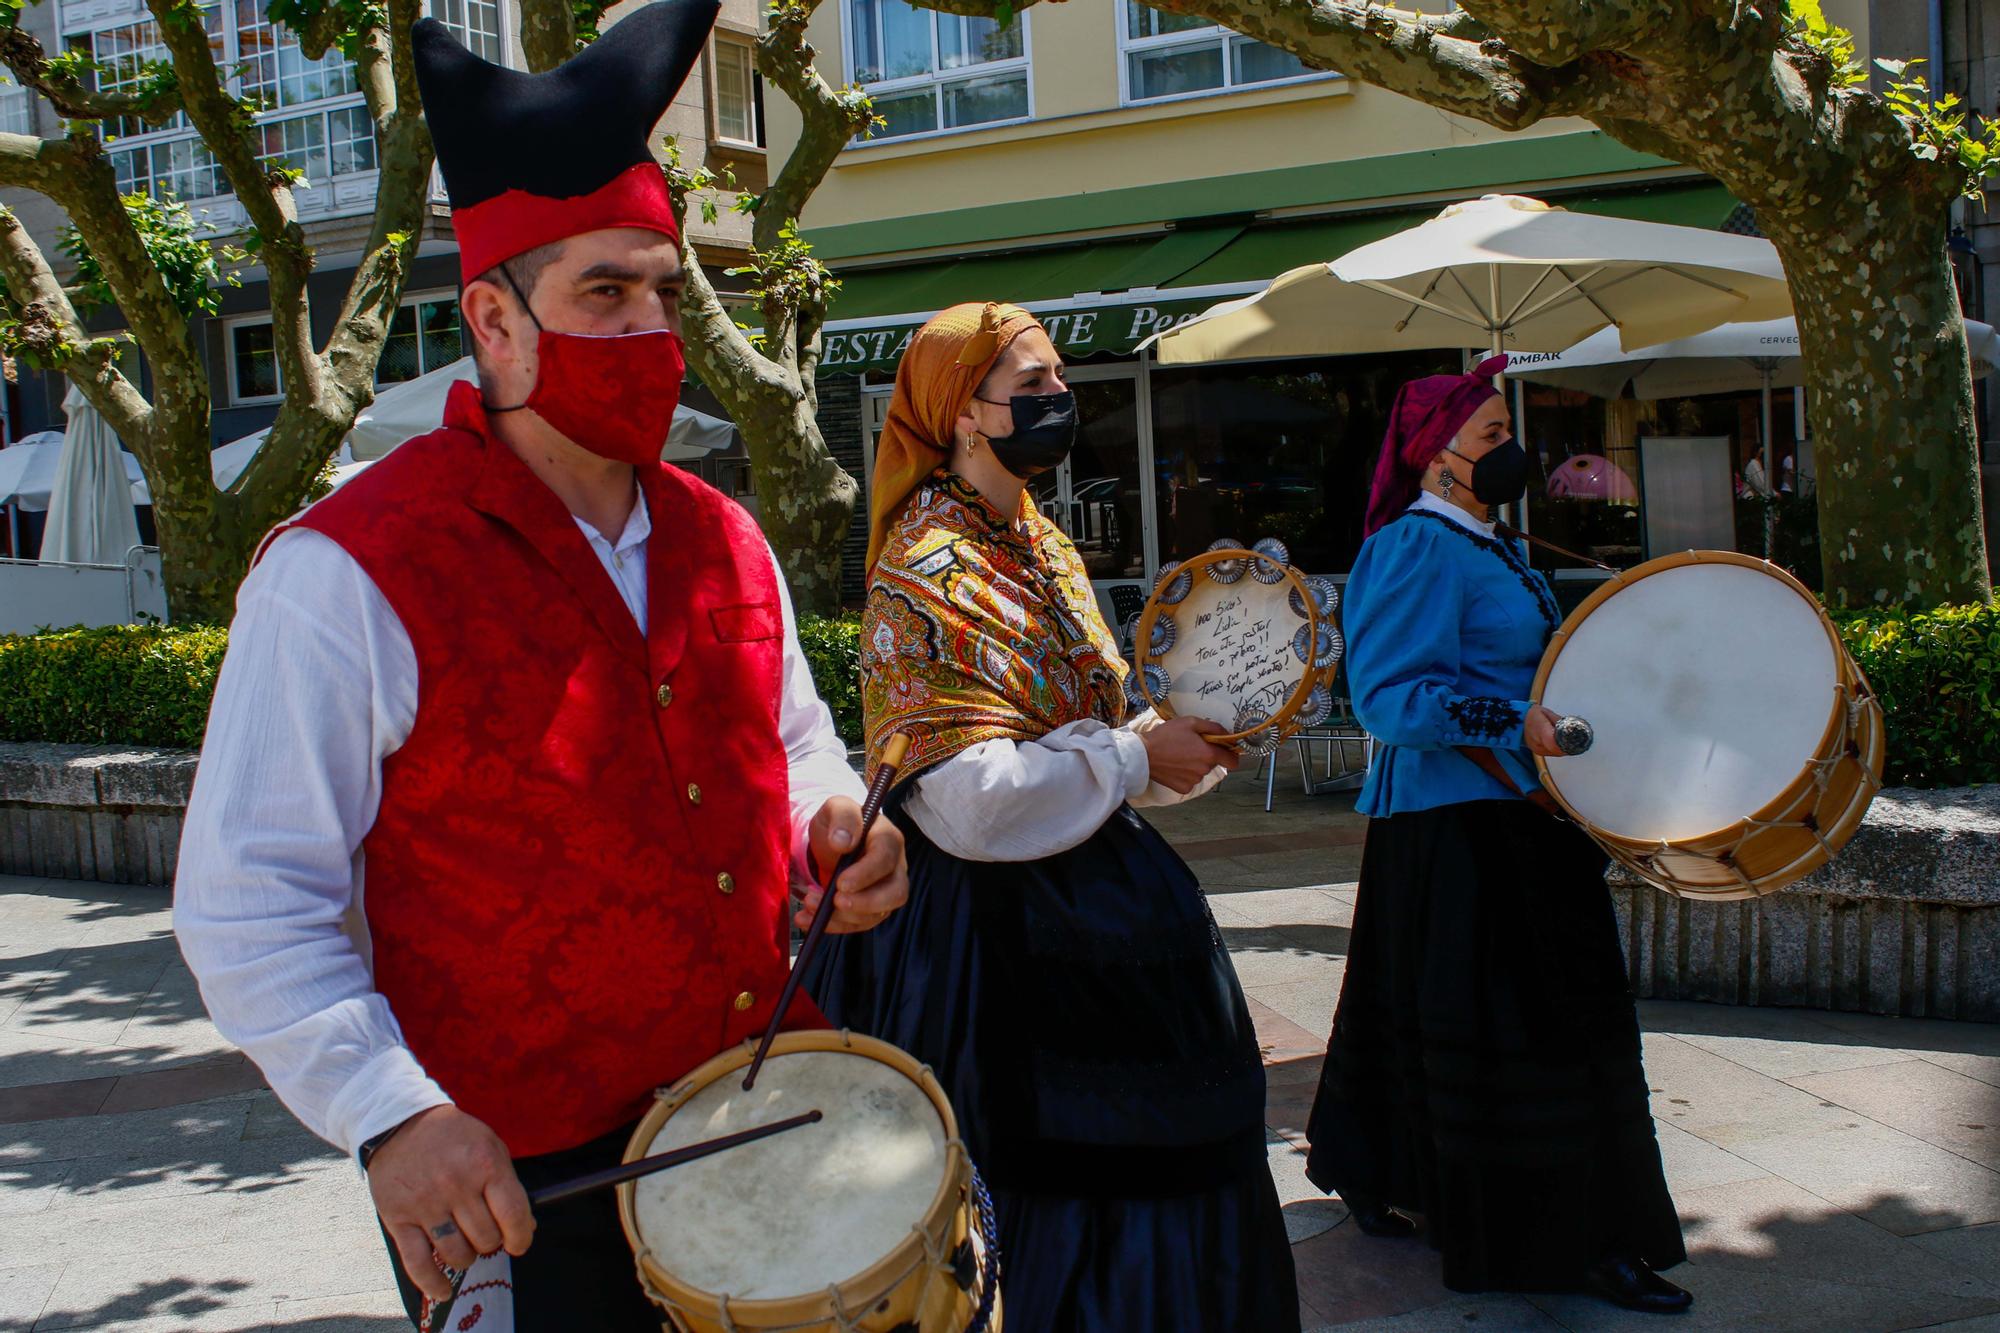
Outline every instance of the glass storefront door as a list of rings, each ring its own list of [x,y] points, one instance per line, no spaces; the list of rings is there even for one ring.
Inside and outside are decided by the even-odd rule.
[[[1108,619],[1116,626],[1143,605],[1149,570],[1157,563],[1151,544],[1151,499],[1142,483],[1150,450],[1143,445],[1145,417],[1139,369],[1133,366],[1071,368],[1064,374],[1078,402],[1078,438],[1070,458],[1059,468],[1030,484],[1037,506],[1071,538],[1080,553]]]

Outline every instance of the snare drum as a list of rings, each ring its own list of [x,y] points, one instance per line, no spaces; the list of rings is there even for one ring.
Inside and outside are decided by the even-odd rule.
[[[708,1061],[662,1095],[627,1144],[627,1162],[818,1108],[825,1120],[619,1186],[619,1212],[644,1288],[677,1329],[695,1333],[805,1330],[934,1333],[1000,1327],[991,1207],[965,1153],[949,1103],[929,1069],[890,1044],[848,1032],[813,1031],[781,1034],[748,1094],[740,1086],[756,1044],[750,1041]]]
[[[1570,615],[1547,648],[1531,692],[1537,703],[1590,721],[1596,741],[1585,754],[1536,759],[1545,787],[1610,856],[1668,893],[1719,900],[1744,899],[1779,890],[1831,859],[1853,834],[1881,783],[1884,755],[1883,711],[1832,623],[1807,589],[1766,561],[1730,552],[1693,551],[1651,560],[1603,584]]]

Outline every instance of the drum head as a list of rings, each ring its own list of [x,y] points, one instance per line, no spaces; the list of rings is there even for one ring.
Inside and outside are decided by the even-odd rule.
[[[947,1166],[945,1126],[923,1089],[893,1067],[866,1056],[836,1051],[806,1051],[772,1055],[747,1094],[734,1074],[703,1087],[670,1117],[645,1152],[650,1155],[820,1108],[825,1120],[640,1179],[634,1190],[637,1230],[660,1264],[688,1285],[738,1300],[780,1299],[818,1293],[854,1277],[889,1254],[923,1218],[944,1183]]]
[[[1627,582],[1570,627],[1548,671],[1540,702],[1557,713],[1583,716],[1595,729],[1595,744],[1583,755],[1548,759],[1546,771],[1566,805],[1609,835],[1650,841],[1698,838],[1728,828],[1774,802],[1819,753],[1839,702],[1839,659],[1818,609],[1788,582],[1751,566],[1716,562],[1678,564]]]

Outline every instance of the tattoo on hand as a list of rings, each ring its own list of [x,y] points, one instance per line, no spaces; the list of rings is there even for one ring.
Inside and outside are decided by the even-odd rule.
[[[458,1229],[453,1221],[449,1220],[430,1229],[434,1238],[441,1240],[446,1239],[458,1233]]]

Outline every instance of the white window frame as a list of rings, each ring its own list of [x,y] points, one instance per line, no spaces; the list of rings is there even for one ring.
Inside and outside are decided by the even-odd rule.
[[[320,188],[334,181],[368,181],[379,175],[381,146],[377,145],[376,168],[337,176],[331,174],[331,126],[324,121],[332,112],[366,107],[365,96],[359,90],[286,106],[273,107],[257,113],[257,125],[318,114],[324,123],[330,173],[326,180],[308,180],[307,185]],[[142,150],[148,151],[147,192],[152,193],[151,148],[187,141],[201,143],[200,136],[181,114],[163,128],[146,127],[144,132],[124,135],[106,143],[109,151]],[[89,40],[94,54],[96,33],[156,22],[148,10],[82,22],[72,27],[64,21],[60,3],[56,17],[60,44],[65,51],[77,39]],[[245,63],[233,5],[216,0],[223,17],[221,29],[222,48],[217,63],[224,70],[237,70]],[[508,54],[510,0],[495,0],[502,56]],[[183,201],[194,207],[235,197],[225,176],[219,176],[220,192]],[[232,95],[241,95],[242,78],[232,77],[227,86]],[[273,23],[274,30],[290,36],[289,30]],[[428,15],[429,0],[422,6]]]
[[[964,126],[940,127],[929,131],[851,139],[843,151],[881,144],[900,144],[1027,123],[1035,119],[1036,107],[1031,12],[1025,8],[1014,15],[1021,25],[1023,55],[1017,58],[967,67],[944,74],[934,73],[899,78],[863,85],[855,77],[854,45],[852,39],[853,0],[840,0],[840,22],[843,72],[850,85],[862,86],[872,99],[927,88],[939,93],[944,85],[969,81],[996,73],[1023,72],[1027,105],[1025,115]],[[928,15],[931,27],[933,63],[937,63],[939,11],[918,8]]]
[[[764,154],[767,146],[756,141],[757,134],[764,133],[768,138],[768,129],[759,110],[756,89],[761,76],[757,61],[756,35],[719,27],[714,32],[709,49],[709,80],[710,88],[709,127],[713,142],[739,152]],[[727,135],[722,129],[720,78],[724,45],[744,51],[749,59],[748,115],[752,122],[752,137],[746,140]]]
[[[0,77],[0,120],[15,118],[18,110],[18,118],[23,122],[21,128],[14,129],[0,122],[0,131],[32,135],[36,134],[35,125],[34,95],[31,90],[20,86],[10,77]]]
[[[448,300],[460,305],[461,329],[461,342],[463,347],[465,339],[463,314],[460,289],[453,287],[445,287],[414,293],[405,293],[398,306],[398,310]],[[443,367],[423,367],[422,362],[422,331],[420,326],[417,330],[419,367],[417,378]],[[384,381],[377,379],[374,386],[378,389],[409,383],[409,380],[397,381]],[[471,354],[462,350],[460,359]],[[378,357],[377,368],[379,373],[380,362]],[[387,330],[385,326],[384,335],[386,342]]]
[[[274,360],[273,367],[279,391],[269,395],[240,396],[238,392],[237,357],[235,333],[238,328],[260,326],[274,326],[274,318],[270,313],[227,318],[222,321],[227,395],[229,406],[253,406],[280,403],[284,400],[283,377],[282,367],[276,362],[274,337]]]
[[[1233,81],[1236,63],[1233,47],[1237,38],[1257,40],[1215,23],[1206,28],[1142,38],[1128,37],[1127,0],[1114,0],[1112,7],[1117,42],[1119,102],[1121,107],[1145,107],[1301,85],[1343,78],[1338,71],[1312,71],[1288,78],[1241,83]],[[1136,98],[1131,91],[1131,55],[1206,46],[1219,40],[1222,49],[1224,82],[1218,87],[1160,96]]]

